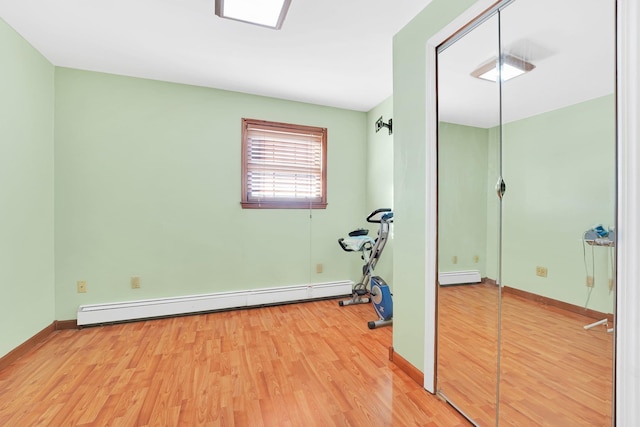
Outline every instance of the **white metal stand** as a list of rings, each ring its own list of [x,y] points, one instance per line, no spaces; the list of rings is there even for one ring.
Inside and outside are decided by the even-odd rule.
[[[596,322],[584,326],[584,329],[587,330],[600,325],[604,325],[607,327],[607,331],[608,333],[612,333],[614,330],[613,328],[609,328],[608,325],[608,319],[605,318]]]
[[[585,232],[584,241],[590,245],[595,246],[600,246],[611,247],[615,246],[615,231],[610,230],[608,235],[605,238],[599,237],[593,230]],[[606,325],[608,333],[612,333],[614,329],[608,327],[608,319],[605,318],[596,322],[584,326],[584,329],[587,330],[600,325]]]

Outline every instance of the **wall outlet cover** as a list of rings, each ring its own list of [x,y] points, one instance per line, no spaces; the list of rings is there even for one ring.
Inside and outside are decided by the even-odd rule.
[[[83,280],[79,280],[81,281],[77,281],[77,292],[80,293],[86,293],[87,291],[87,281]]]
[[[131,288],[133,289],[137,289],[141,287],[140,282],[140,277],[138,276],[132,276],[131,279]]]

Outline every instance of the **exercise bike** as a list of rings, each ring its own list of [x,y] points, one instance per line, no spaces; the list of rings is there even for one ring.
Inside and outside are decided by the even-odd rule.
[[[373,275],[375,267],[380,258],[388,238],[390,225],[393,221],[393,212],[387,208],[374,210],[365,220],[370,223],[375,223],[380,225],[377,238],[374,239],[368,236],[368,229],[358,229],[349,233],[349,237],[337,239],[340,246],[345,252],[361,252],[361,258],[366,262],[362,269],[362,279],[352,287],[352,298],[338,302],[340,306],[345,306],[373,302],[374,310],[380,319],[368,322],[369,329],[374,329],[378,327],[391,325],[393,314],[392,296],[389,287],[381,277]]]

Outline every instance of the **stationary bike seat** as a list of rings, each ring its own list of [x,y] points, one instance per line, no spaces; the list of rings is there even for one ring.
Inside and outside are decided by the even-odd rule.
[[[349,236],[351,237],[360,236],[364,236],[368,235],[369,231],[370,230],[360,228],[349,232]]]

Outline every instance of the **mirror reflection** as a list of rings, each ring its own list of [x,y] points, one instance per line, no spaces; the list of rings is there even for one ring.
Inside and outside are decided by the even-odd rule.
[[[438,149],[438,261],[439,275],[438,302],[438,356],[437,387],[440,394],[471,418],[487,425],[495,424],[497,383],[499,289],[496,285],[499,211],[494,188],[499,173],[497,161],[488,157],[496,152],[498,132],[494,129],[500,118],[499,103],[499,87],[494,84],[476,84],[468,78],[470,70],[465,66],[468,62],[477,63],[499,56],[497,14],[479,26],[438,55],[439,106]],[[478,39],[492,41],[478,48]],[[455,110],[449,105],[454,101],[460,108]]]
[[[438,52],[438,263],[439,271],[437,388],[442,395],[478,425],[612,425],[614,300],[615,286],[616,137],[615,132],[615,0],[515,0],[506,4],[490,18]],[[495,191],[499,179],[504,178],[505,192],[501,199]]]

